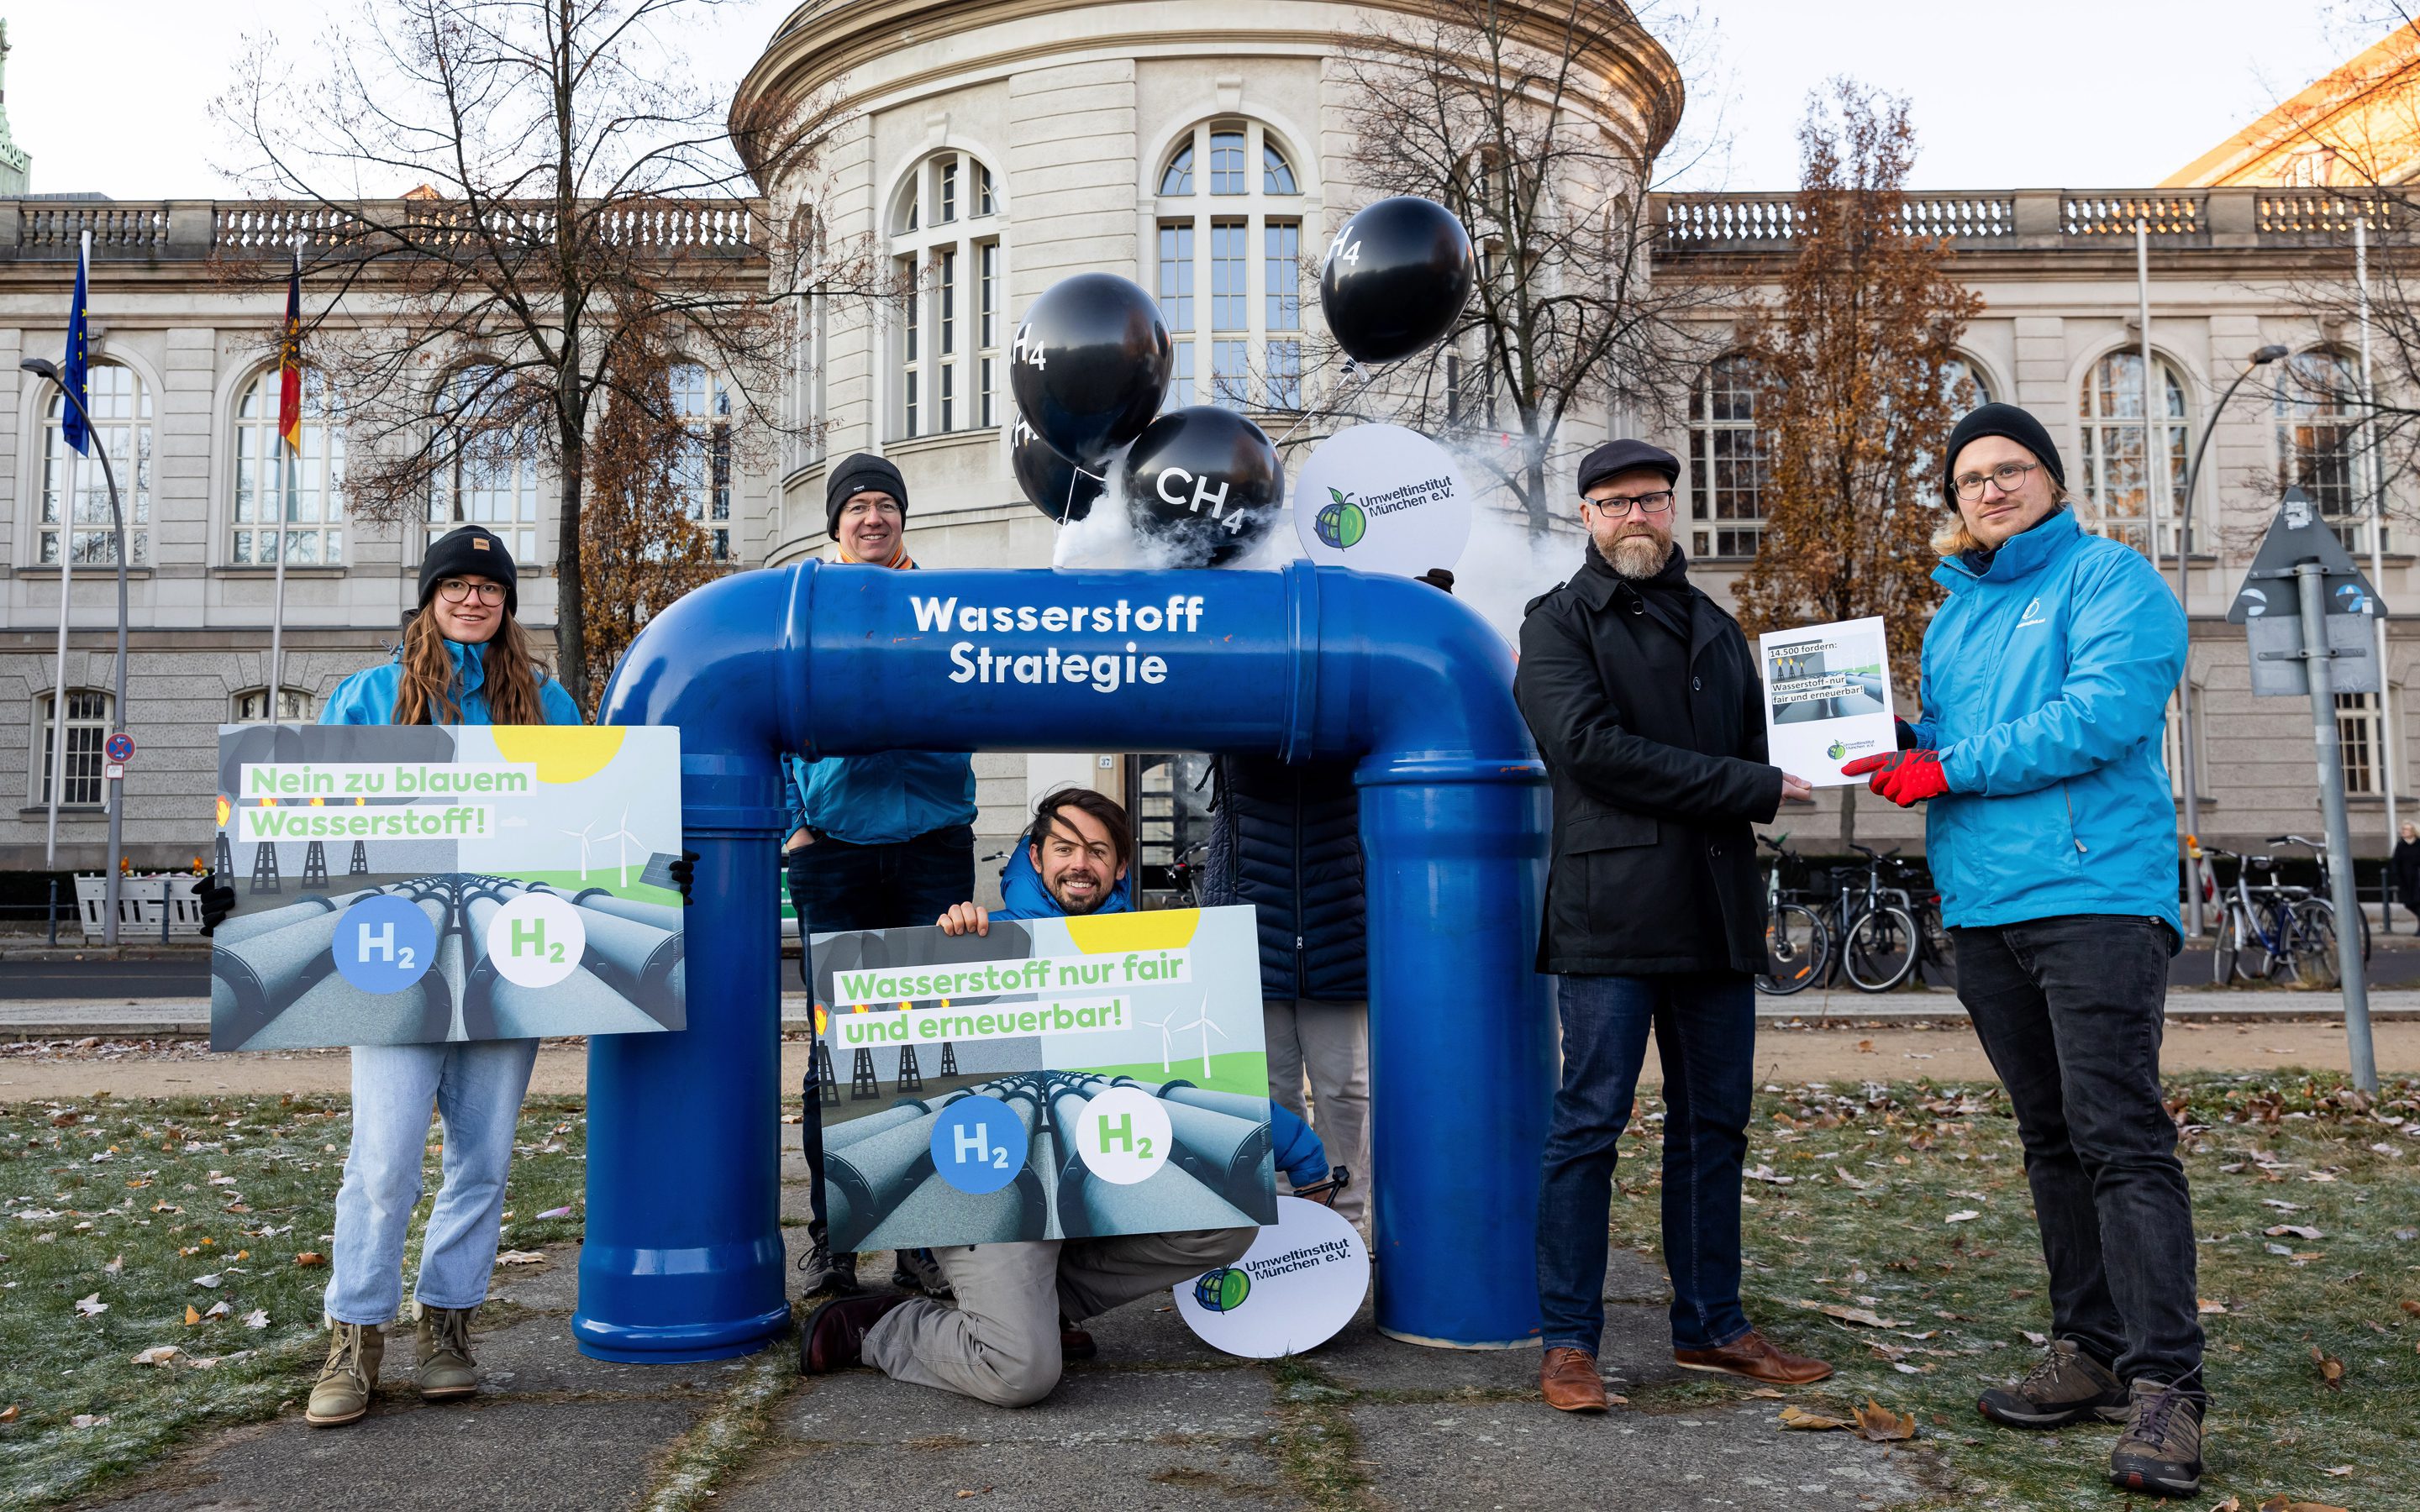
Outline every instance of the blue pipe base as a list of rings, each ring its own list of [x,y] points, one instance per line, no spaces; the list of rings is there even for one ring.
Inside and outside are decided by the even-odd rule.
[[[612,1324],[582,1314],[574,1316],[572,1335],[577,1350],[587,1357],[613,1363],[646,1364],[695,1363],[753,1354],[783,1341],[793,1330],[791,1308],[785,1304],[756,1318],[709,1326],[668,1325],[648,1327]]]

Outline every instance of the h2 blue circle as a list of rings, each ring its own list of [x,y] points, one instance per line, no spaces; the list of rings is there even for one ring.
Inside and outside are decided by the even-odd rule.
[[[380,995],[401,991],[416,983],[432,964],[437,940],[435,925],[420,907],[401,897],[382,894],[361,900],[347,909],[338,921],[332,948],[335,967],[346,981],[364,992]]]
[[[936,1171],[954,1188],[971,1195],[987,1195],[1011,1183],[1026,1163],[1029,1146],[1025,1124],[1004,1103],[989,1097],[974,1095],[958,1099],[938,1114],[929,1146]]]

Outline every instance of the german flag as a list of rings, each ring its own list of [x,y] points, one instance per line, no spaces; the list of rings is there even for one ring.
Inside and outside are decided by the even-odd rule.
[[[286,315],[279,350],[280,391],[278,432],[291,453],[299,455],[302,414],[302,373],[301,351],[302,328],[299,244],[293,250]]]

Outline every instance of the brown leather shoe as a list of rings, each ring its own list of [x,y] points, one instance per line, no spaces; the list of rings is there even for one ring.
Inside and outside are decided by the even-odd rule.
[[[1561,1412],[1601,1412],[1607,1410],[1607,1396],[1594,1357],[1580,1349],[1558,1346],[1544,1350],[1540,1375],[1541,1389],[1548,1405]]]
[[[838,1297],[818,1304],[802,1321],[799,1328],[800,1368],[804,1374],[825,1374],[862,1365],[861,1347],[866,1333],[890,1311],[912,1299],[907,1292]]]
[[[1684,1368],[1737,1376],[1773,1385],[1802,1385],[1818,1381],[1833,1375],[1833,1367],[1824,1361],[1788,1353],[1776,1348],[1753,1329],[1731,1343],[1716,1349],[1674,1350],[1674,1362]]]
[[[1098,1355],[1098,1348],[1094,1336],[1061,1313],[1059,1320],[1061,1335],[1063,1361],[1090,1361]]]

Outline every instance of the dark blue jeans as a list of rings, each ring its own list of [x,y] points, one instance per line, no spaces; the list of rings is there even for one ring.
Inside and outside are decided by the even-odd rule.
[[[2175,1126],[2164,1104],[2158,1067],[2172,937],[2169,925],[2142,916],[2071,915],[2001,926],[1956,929],[1959,995],[2012,1103],[2047,1267],[2054,1332],[2112,1366],[2121,1379],[2178,1382],[2200,1365],[2203,1343],[2196,1299],[2196,1254],[2189,1188],[2177,1154]]]
[[[827,836],[786,855],[787,884],[800,928],[802,978],[811,995],[814,981],[807,938],[816,933],[931,925],[952,906],[972,899],[975,880],[972,826],[961,824],[893,843],[859,845]],[[802,1143],[811,1171],[811,1198],[814,1219],[826,1220],[821,1128],[817,1118],[819,1088],[815,1057],[810,1055],[803,1087]]]
[[[1563,1062],[1544,1158],[1538,1236],[1538,1280],[1544,1317],[1543,1344],[1597,1352],[1605,1323],[1603,1298],[1616,1142],[1630,1117],[1652,1025],[1664,1071],[1663,1244],[1673,1294],[1670,1319],[1675,1349],[1709,1349],[1730,1344],[1751,1329],[1738,1299],[1741,1269],[1740,1189],[1753,1091],[1754,997],[1750,978],[1735,972],[1641,977],[1563,976],[1559,990]]]

